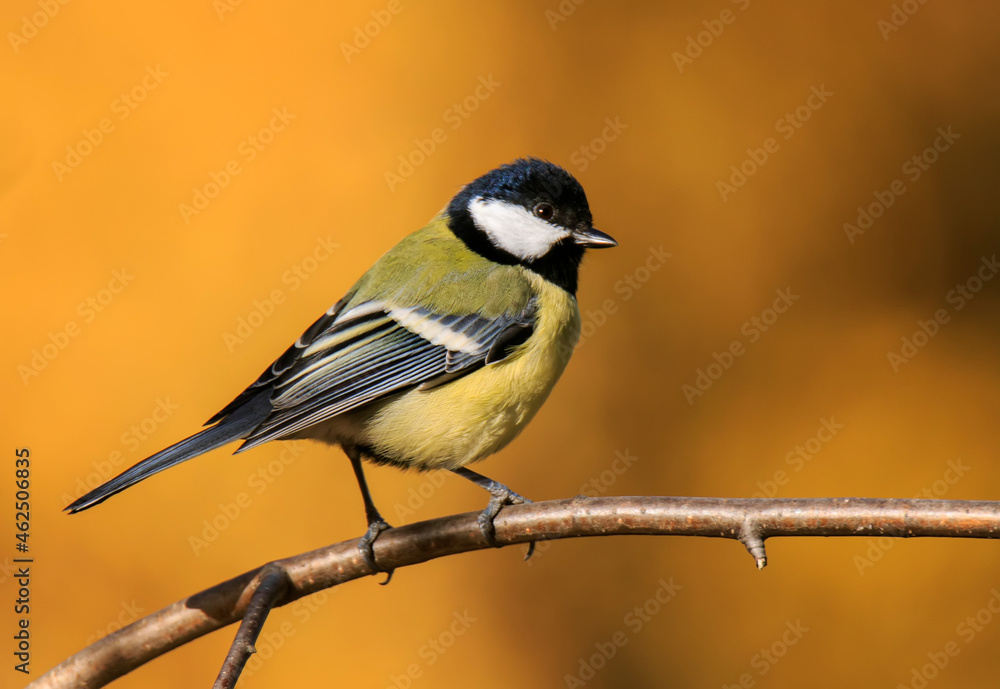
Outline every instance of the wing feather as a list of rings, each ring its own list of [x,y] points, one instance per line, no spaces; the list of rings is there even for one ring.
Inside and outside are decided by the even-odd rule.
[[[272,385],[272,413],[248,436],[240,452],[273,439],[287,436],[393,393],[419,385],[424,389],[447,383],[485,364],[489,355],[491,364],[499,359],[493,346],[510,338],[509,331],[529,332],[533,325],[537,306],[534,299],[521,313],[490,318],[475,315],[439,314],[420,307],[399,307],[389,303],[376,301],[364,302],[326,320],[320,319],[293,347],[295,358],[287,352],[254,385]]]

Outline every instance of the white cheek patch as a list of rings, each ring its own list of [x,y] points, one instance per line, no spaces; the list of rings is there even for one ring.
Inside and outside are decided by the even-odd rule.
[[[538,218],[521,206],[502,201],[477,198],[470,202],[469,211],[475,223],[480,230],[486,233],[494,245],[521,259],[528,260],[538,259],[544,255],[559,241],[570,235],[570,231],[556,226]]]

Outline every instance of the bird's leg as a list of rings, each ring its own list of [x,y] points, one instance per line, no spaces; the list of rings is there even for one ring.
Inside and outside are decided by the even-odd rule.
[[[518,494],[505,485],[464,467],[451,470],[456,474],[471,481],[490,493],[491,497],[486,509],[480,514],[477,521],[485,539],[491,546],[499,547],[496,541],[496,536],[494,520],[504,505],[528,504],[533,501]],[[532,541],[525,556],[526,561],[532,556],[536,544]]]
[[[392,527],[382,517],[377,509],[371,496],[363,470],[361,455],[357,448],[345,446],[344,450],[351,462],[362,494],[368,526],[358,545],[361,556],[367,565],[374,571],[384,571],[389,575],[382,584],[388,584],[391,579],[394,570],[384,570],[376,564],[374,555],[373,544],[381,533]]]

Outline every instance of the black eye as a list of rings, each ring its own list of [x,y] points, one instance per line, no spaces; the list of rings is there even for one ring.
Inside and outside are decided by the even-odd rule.
[[[536,204],[533,210],[534,214],[539,218],[546,221],[550,220],[555,215],[555,209],[551,204],[544,202]]]

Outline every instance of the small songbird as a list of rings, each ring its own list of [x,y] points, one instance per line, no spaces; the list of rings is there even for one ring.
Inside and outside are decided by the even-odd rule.
[[[361,458],[402,468],[447,469],[489,490],[492,499],[478,521],[488,541],[494,542],[493,520],[503,506],[528,501],[508,488],[465,467],[505,447],[532,419],[561,375],[579,337],[580,319],[576,295],[579,268],[585,249],[618,246],[612,237],[594,228],[585,192],[574,176],[554,164],[536,159],[520,159],[491,171],[464,187],[428,225],[407,236],[377,261],[343,297],[327,311],[251,385],[205,424],[210,427],[151,456],[68,505],[69,513],[82,511],[158,472],[241,438],[237,453],[276,439],[312,439],[341,446],[352,464],[362,495],[369,525],[359,547],[366,563],[376,571],[372,543],[387,526],[373,503],[363,472]]]

